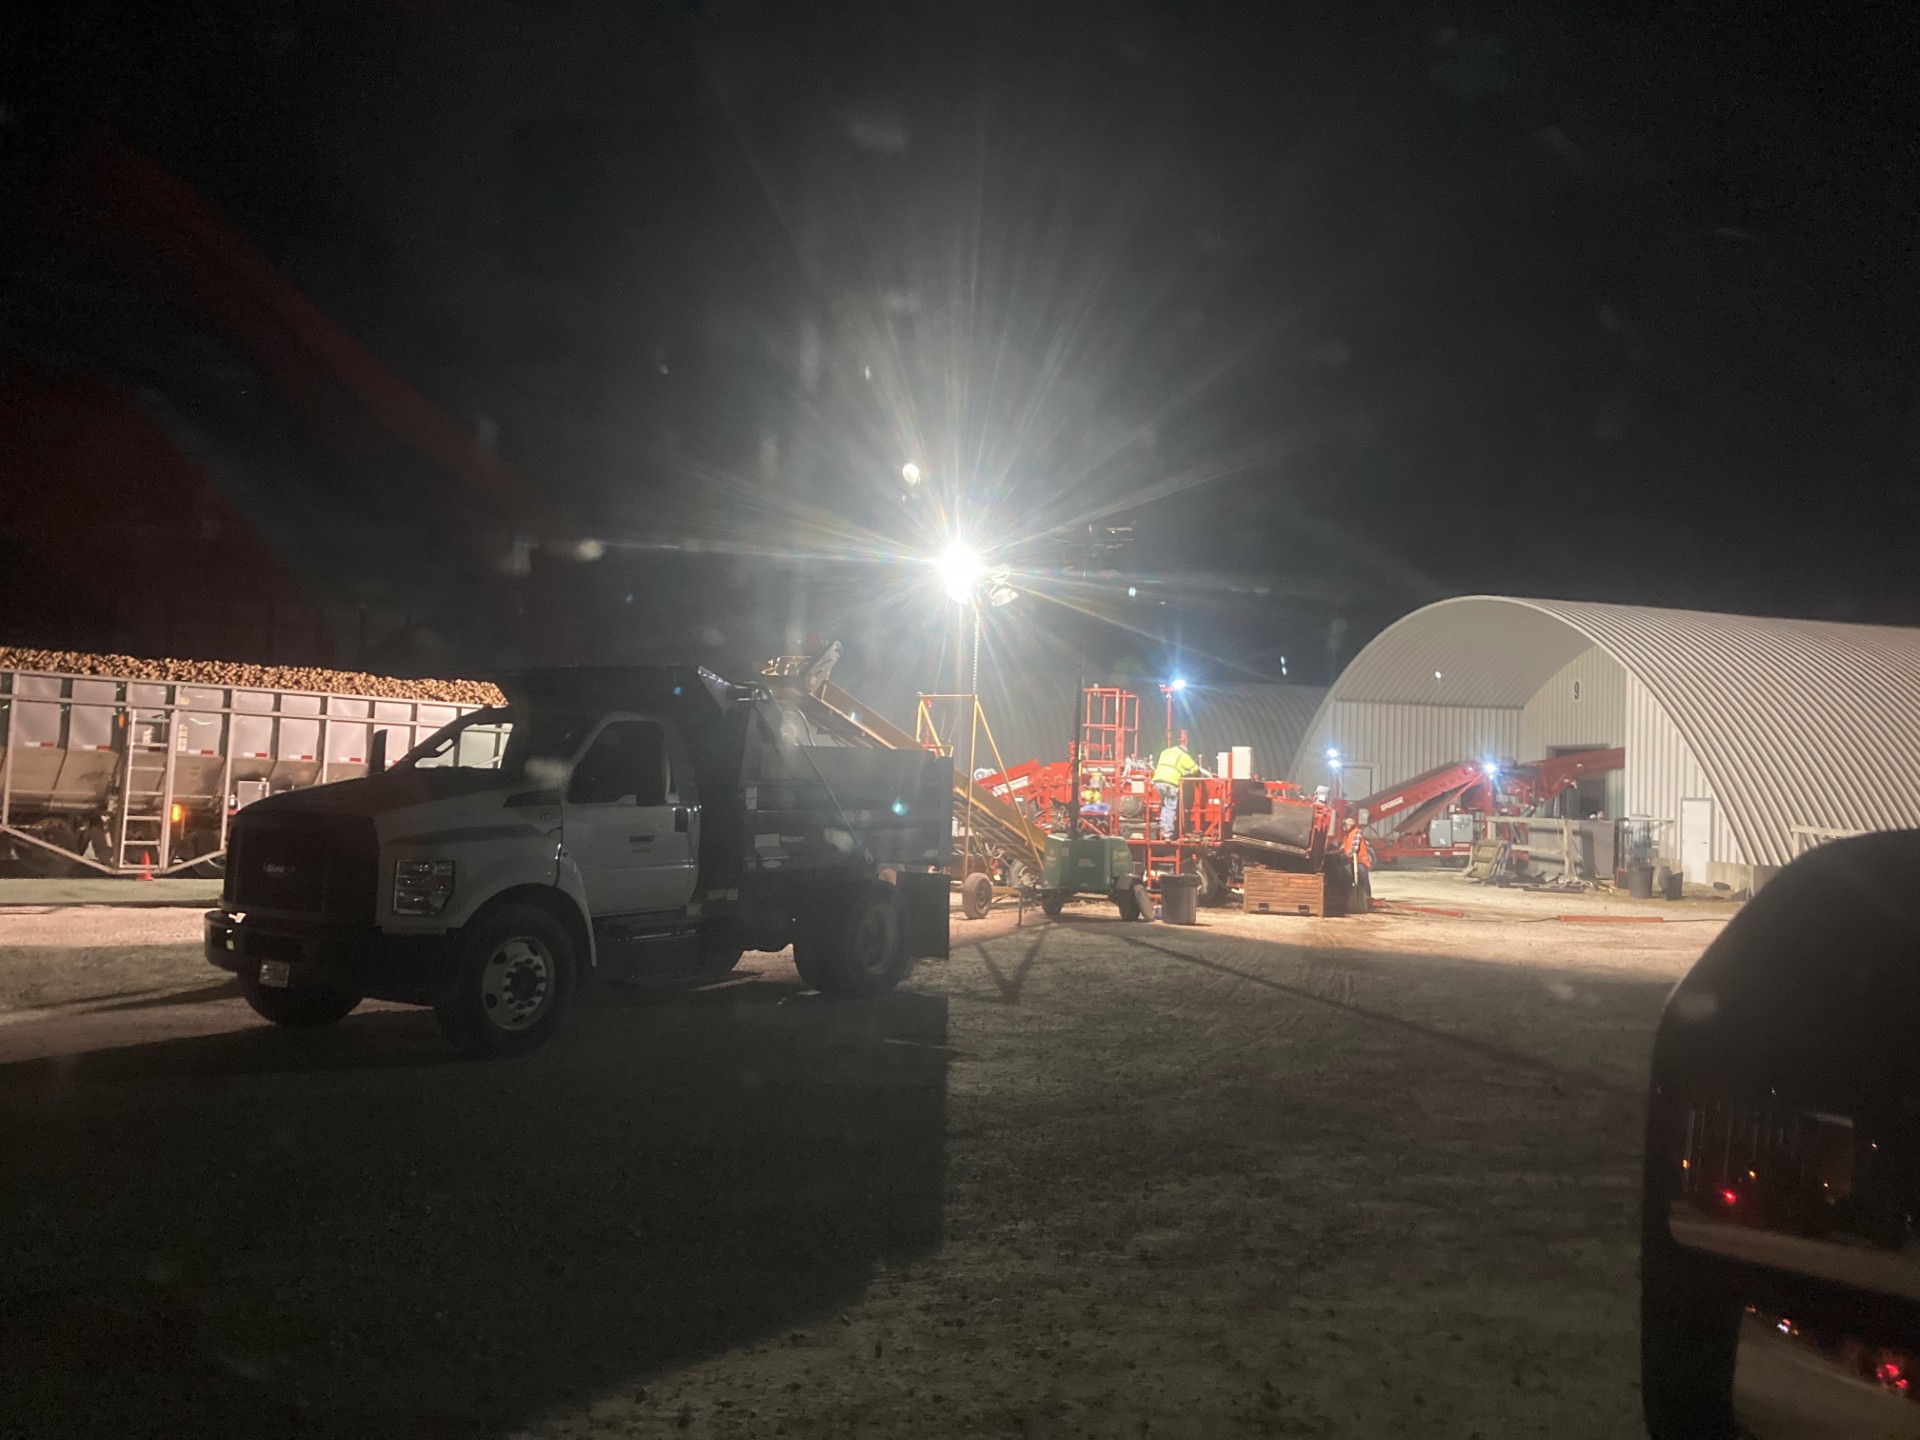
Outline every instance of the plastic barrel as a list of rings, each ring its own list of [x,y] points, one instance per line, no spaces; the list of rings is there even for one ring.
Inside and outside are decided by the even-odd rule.
[[[1160,877],[1162,921],[1172,924],[1191,925],[1197,924],[1198,901],[1200,877],[1190,874],[1168,874]]]

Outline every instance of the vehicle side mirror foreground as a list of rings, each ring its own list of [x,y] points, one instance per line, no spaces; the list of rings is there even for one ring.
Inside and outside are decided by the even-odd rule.
[[[368,760],[368,775],[382,774],[388,766],[388,746],[390,731],[376,728],[371,737]]]
[[[1675,992],[1659,1027],[1650,1095],[1642,1218],[1642,1388],[1649,1433],[1658,1440],[1730,1440],[1734,1437],[1920,1437],[1920,1003],[1919,837],[1901,832],[1834,845],[1782,872],[1728,927]]]

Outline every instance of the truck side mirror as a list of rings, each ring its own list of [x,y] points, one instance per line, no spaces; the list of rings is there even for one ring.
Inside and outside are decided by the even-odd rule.
[[[373,733],[370,746],[368,765],[368,775],[375,775],[384,772],[388,764],[388,744],[390,732],[384,729],[376,729]]]

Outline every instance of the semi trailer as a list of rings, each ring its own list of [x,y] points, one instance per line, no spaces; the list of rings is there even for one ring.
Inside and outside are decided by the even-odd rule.
[[[253,802],[285,791],[362,777],[380,746],[396,757],[464,713],[501,698],[493,685],[469,681],[406,681],[336,672],[70,654],[48,655],[0,652],[0,859],[17,873],[48,875],[218,874],[223,865],[231,818]]]

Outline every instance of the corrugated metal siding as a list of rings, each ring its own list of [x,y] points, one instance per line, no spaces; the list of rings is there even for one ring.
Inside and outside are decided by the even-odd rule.
[[[1327,691],[1320,687],[1265,685],[1199,686],[1188,692],[1186,706],[1175,705],[1175,726],[1189,729],[1195,755],[1206,765],[1212,766],[1216,753],[1235,745],[1251,745],[1255,775],[1277,778],[1284,777]],[[1165,702],[1157,695],[1142,704],[1146,749],[1165,732]]]
[[[1315,735],[1298,753],[1291,776],[1304,786],[1324,783],[1327,778],[1326,748],[1330,745],[1338,747],[1344,765],[1372,767],[1372,785],[1376,791],[1443,764],[1463,759],[1512,757],[1518,744],[1520,711],[1508,708],[1336,702],[1318,720]]]
[[[1790,830],[1795,824],[1866,830],[1920,825],[1920,631],[1595,604],[1480,596],[1440,602],[1401,620],[1362,651],[1335,685],[1333,701],[1419,702],[1457,678],[1479,704],[1523,703],[1590,643],[1612,657],[1639,683],[1679,737],[1697,771],[1657,781],[1658,794],[1671,795],[1670,785],[1700,781],[1727,825],[1728,850],[1753,863],[1784,864],[1790,856]],[[1643,744],[1659,741],[1644,712],[1628,724],[1646,727]],[[1651,795],[1654,782],[1629,779],[1629,791]],[[1655,757],[1650,762],[1672,769],[1678,759]]]
[[[1627,674],[1622,666],[1597,647],[1592,647],[1563,666],[1534,693],[1521,713],[1519,752],[1509,759],[1532,760],[1546,757],[1554,747],[1586,745],[1612,747],[1624,744]]]
[[[1731,825],[1728,808],[1715,793],[1710,781],[1671,717],[1637,678],[1629,676],[1626,688],[1626,736],[1624,742],[1627,752],[1625,815],[1650,817],[1663,823],[1655,835],[1662,858],[1677,866],[1679,861],[1679,823],[1683,798],[1707,798],[1716,801],[1712,859],[1736,863],[1742,862],[1742,852]]]

